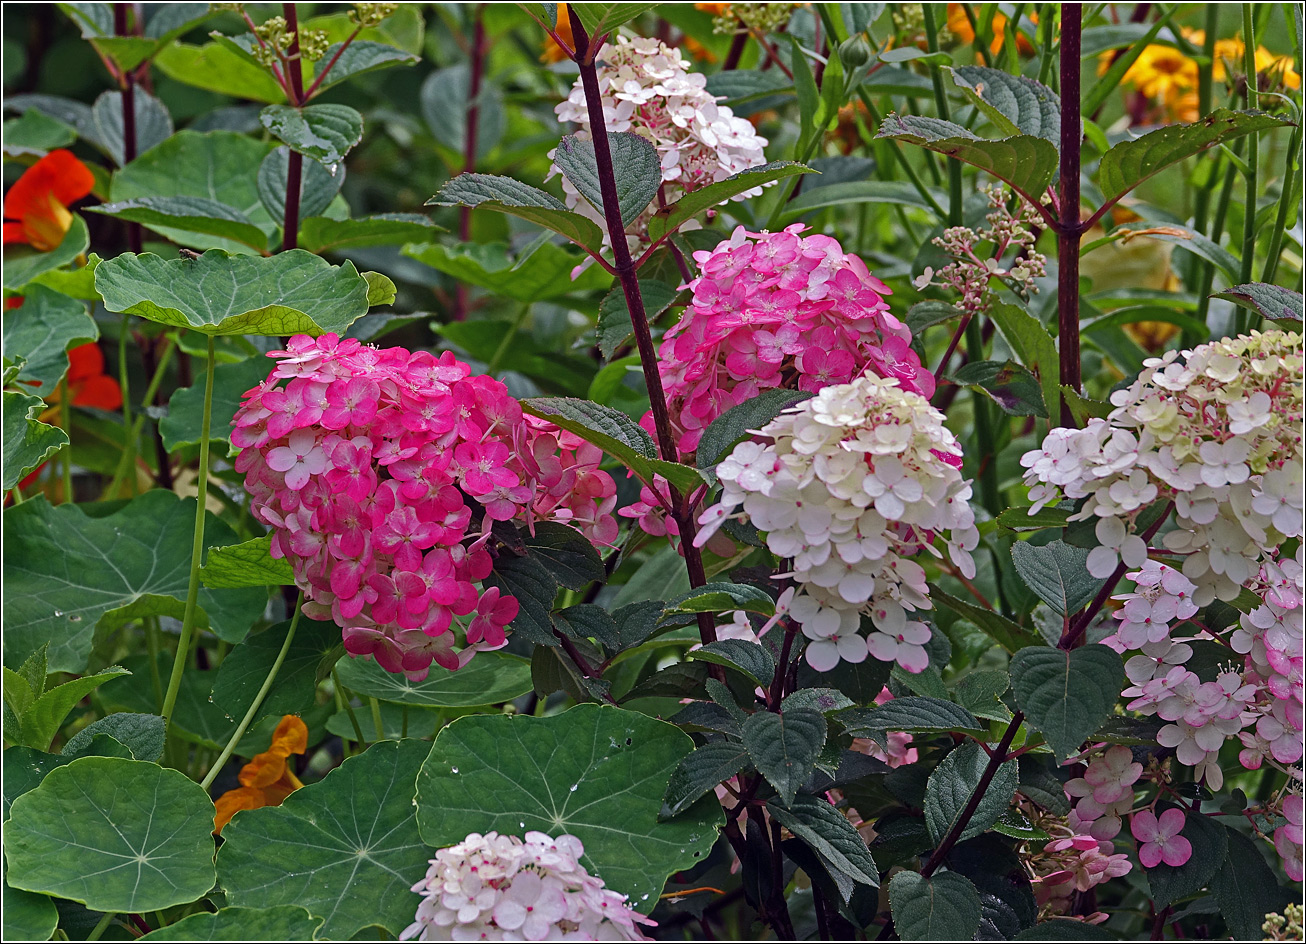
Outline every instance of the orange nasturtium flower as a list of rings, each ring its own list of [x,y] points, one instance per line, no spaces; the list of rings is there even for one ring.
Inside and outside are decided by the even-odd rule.
[[[216,800],[215,831],[218,835],[238,810],[280,805],[289,794],[303,785],[289,768],[287,758],[293,754],[302,754],[306,751],[308,734],[306,726],[298,716],[285,715],[274,732],[270,749],[255,756],[252,761],[243,767],[238,777],[241,787],[228,791]]]
[[[57,149],[48,153],[25,171],[10,189],[5,198],[3,210],[3,243],[25,243],[40,251],[50,251],[61,243],[72,223],[72,215],[67,206],[92,192],[94,178],[90,170],[67,149]]]
[[[99,345],[93,341],[68,350],[69,366],[66,381],[72,405],[98,408],[111,411],[122,407],[121,386],[117,380],[105,373],[105,360]],[[57,403],[58,394],[57,389],[49,399]]]
[[[948,3],[947,28],[963,45],[975,42],[975,33],[961,3]],[[993,37],[990,43],[990,52],[995,55],[1000,52],[1004,44],[1007,19],[1003,13],[995,13],[991,23]],[[1020,54],[1029,55],[1034,52],[1033,46],[1022,32],[1016,31],[1017,49]],[[1030,22],[1037,24],[1038,19],[1036,14],[1029,14]]]
[[[557,22],[554,29],[557,35],[574,49],[575,43],[571,29],[571,24],[566,3],[558,3],[556,13]],[[544,42],[544,50],[540,58],[542,63],[551,64],[566,60],[571,58],[552,37],[546,34]]]

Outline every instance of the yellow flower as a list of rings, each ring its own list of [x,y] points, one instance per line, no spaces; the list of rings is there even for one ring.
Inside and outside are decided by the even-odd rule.
[[[280,805],[289,794],[303,785],[287,765],[286,759],[293,754],[303,754],[307,748],[308,729],[301,719],[293,715],[285,715],[275,730],[269,750],[254,757],[252,761],[243,767],[238,776],[241,787],[225,792],[216,802],[214,833],[220,834],[225,826],[239,810]]]
[[[1239,75],[1243,70],[1245,47],[1240,38],[1218,39],[1214,45],[1212,74],[1215,81],[1227,81],[1228,67],[1232,67]],[[1277,56],[1262,46],[1258,46],[1255,55],[1255,65],[1258,75],[1265,75],[1277,78],[1281,75],[1282,84],[1291,90],[1300,89],[1301,78],[1292,68],[1291,58],[1287,56]],[[1205,33],[1201,30],[1184,30],[1184,37],[1198,47],[1205,45]]]
[[[959,3],[948,3],[947,28],[963,45],[973,43],[975,39],[975,33],[967,16],[963,5]],[[1007,18],[1003,13],[995,13],[991,23],[993,38],[990,44],[990,52],[995,55],[1001,51],[1004,43]],[[1017,31],[1017,51],[1024,55],[1031,55],[1035,51],[1024,33]],[[1038,24],[1037,14],[1031,13],[1029,19],[1031,23]]]
[[[1128,69],[1121,81],[1132,85],[1147,97],[1167,101],[1177,100],[1183,93],[1197,87],[1198,73],[1196,62],[1172,47],[1161,45],[1149,45]]]

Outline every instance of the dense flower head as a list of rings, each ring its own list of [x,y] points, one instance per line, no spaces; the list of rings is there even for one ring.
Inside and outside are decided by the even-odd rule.
[[[1122,824],[1121,817],[1131,809],[1134,798],[1133,785],[1143,773],[1143,765],[1134,761],[1130,749],[1122,745],[1115,745],[1090,761],[1083,776],[1071,779],[1064,786],[1065,793],[1076,802],[1068,817],[1068,825],[1078,834],[1086,834],[1100,840],[1112,839],[1120,832]]]
[[[969,501],[970,485],[959,473],[961,448],[943,424],[944,417],[920,394],[902,389],[897,380],[866,373],[850,382],[825,387],[814,397],[783,412],[757,433],[770,442],[742,441],[715,469],[724,488],[719,503],[702,512],[697,543],[704,544],[737,507],[764,534],[767,547],[777,556],[791,560],[794,586],[781,595],[776,611],[796,620],[810,641],[805,654],[812,667],[826,671],[842,661],[862,662],[870,655],[919,673],[929,664],[925,646],[932,634],[927,624],[908,615],[931,606],[924,568],[910,558],[923,550],[942,557],[933,544],[941,539],[954,566],[967,576],[975,575],[970,553],[979,539]],[[864,617],[874,626],[868,637],[860,635]]]
[[[1132,567],[1141,565],[1147,550],[1134,534],[1140,513],[1157,501],[1173,501],[1179,527],[1164,536],[1165,548],[1184,556],[1182,574],[1194,583],[1193,602],[1202,607],[1216,598],[1232,600],[1265,559],[1286,539],[1303,534],[1303,408],[1301,335],[1277,330],[1208,343],[1182,355],[1173,351],[1149,360],[1134,384],[1111,395],[1114,408],[1106,419],[1092,419],[1084,429],[1053,428],[1040,447],[1021,457],[1035,510],[1058,498],[1087,499],[1071,520],[1098,518],[1099,547],[1089,559],[1089,571],[1099,578],[1111,574],[1119,560]]]
[[[678,50],[654,38],[617,38],[616,44],[606,43],[599,53],[597,74],[607,132],[632,132],[650,140],[659,155],[663,185],[660,199],[668,204],[695,190],[765,162],[766,139],[757,135],[751,123],[737,116],[706,89],[706,75],[688,71],[690,63]],[[589,139],[591,130],[583,84],[578,78],[570,93],[555,109],[559,121],[579,124],[581,139]],[[633,251],[645,238],[648,221],[660,201],[656,202],[626,228]],[[603,222],[598,214],[563,177],[563,187],[569,207]],[[755,189],[739,199],[762,191]]]
[[[553,520],[576,527],[597,544],[609,543],[616,537],[614,482],[597,468],[601,453],[549,424],[527,417],[499,380],[472,374],[454,355],[376,348],[330,334],[315,339],[301,334],[270,356],[279,360],[268,380],[247,392],[234,420],[233,443],[242,450],[234,466],[244,475],[254,517],[272,528],[271,554],[291,561],[309,616],[334,619],[343,629],[346,649],[355,655],[372,655],[386,670],[424,679],[433,660],[450,670],[466,663],[476,649],[497,649],[506,643],[504,629],[519,612],[516,599],[476,585],[490,575],[492,528],[495,522]],[[455,628],[462,628],[468,648],[457,653]]]
[[[400,936],[400,940],[647,940],[636,926],[656,924],[631,908],[624,896],[606,888],[602,879],[590,875],[580,862],[585,850],[580,840],[568,834],[553,838],[541,832],[527,832],[524,839],[491,832],[484,835],[472,833],[460,843],[437,852],[425,877],[411,888],[423,896],[414,921]]]

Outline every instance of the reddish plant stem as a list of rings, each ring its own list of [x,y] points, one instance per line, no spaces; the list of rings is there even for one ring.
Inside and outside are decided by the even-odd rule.
[[[749,36],[748,32],[736,32],[722,66],[722,71],[729,71],[737,69]]]
[[[779,707],[784,695],[784,681],[787,674],[789,661],[795,635],[797,631],[786,621],[781,625],[786,635],[767,696],[767,708],[772,711],[779,711]]]
[[[361,24],[350,34],[303,94],[303,101],[311,99],[337,62],[343,53],[362,31]]]
[[[1060,82],[1061,102],[1059,204],[1059,218],[1056,225],[1058,268],[1058,344],[1060,359],[1060,382],[1078,392],[1082,389],[1081,372],[1079,303],[1079,252],[1083,226],[1080,219],[1080,183],[1082,128],[1080,100],[1082,9],[1078,4],[1062,3],[1061,8]],[[1060,423],[1064,427],[1078,426],[1063,394],[1061,401]]]
[[[678,453],[648,320],[638,283],[636,267],[630,253],[621,217],[613,163],[608,138],[595,62],[603,37],[590,38],[573,6],[568,11],[576,44],[575,60],[579,68],[587,104],[605,220],[612,248],[615,271],[625,297],[649,395],[660,455],[665,461],[678,462]],[[703,586],[707,580],[700,551],[694,544],[696,530],[693,512],[673,488],[671,492],[671,513],[677,524],[691,587]],[[710,614],[700,613],[697,618],[701,638],[705,644],[717,641],[715,626]]]
[[[135,106],[135,89],[137,74],[135,70],[125,70],[118,76],[122,96],[123,132],[123,166],[131,163],[137,155],[137,136]],[[130,3],[114,3],[113,8],[115,36],[127,36],[132,34],[128,22]],[[142,252],[142,231],[139,223],[127,223],[127,237],[130,251],[137,254]]]
[[[485,36],[482,3],[474,8],[473,40],[469,55],[470,68],[469,101],[465,119],[465,133],[463,173],[474,172],[478,142],[479,101],[484,65],[484,44]],[[468,293],[466,284],[460,280],[456,287],[453,314],[453,321],[462,321],[466,317]],[[472,207],[464,205],[460,208],[459,229],[459,239],[464,242],[471,240],[471,219]]]
[[[290,148],[287,165],[287,175],[283,227],[283,250],[296,249],[303,174],[303,155]],[[284,3],[283,9],[288,31],[292,34],[286,65],[289,80],[288,84],[292,107],[301,108],[305,100],[302,78],[302,65],[296,3]]]

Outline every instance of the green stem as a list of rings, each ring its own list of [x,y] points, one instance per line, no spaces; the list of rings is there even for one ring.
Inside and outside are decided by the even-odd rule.
[[[343,701],[343,705],[356,735],[357,741],[361,747],[367,743],[352,705],[352,695],[341,683],[336,669],[333,665],[331,672],[332,679],[337,693]]]
[[[74,501],[72,481],[71,408],[68,384],[66,377],[60,381],[59,393],[60,423],[69,440],[62,451],[62,460],[61,464],[63,495],[63,503],[70,503]]]
[[[85,940],[89,941],[98,941],[116,914],[115,912],[109,912],[104,914],[100,920],[91,931]]]
[[[518,333],[530,309],[530,303],[523,303],[511,327],[501,340],[486,368],[486,374],[493,376],[497,370],[504,355],[507,351],[512,341]]]
[[[946,164],[949,195],[948,222],[949,226],[960,226],[963,222],[963,209],[961,165],[957,159],[949,158]],[[939,118],[946,121],[950,119],[950,109],[941,72],[937,65],[931,64],[930,69],[935,101]],[[939,51],[938,32],[932,4],[922,4],[928,51],[933,54]]]
[[[127,435],[128,443],[120,459],[109,487],[102,494],[102,500],[113,498],[133,466],[136,453],[136,447],[145,418],[145,414],[136,414]],[[161,384],[176,348],[175,343],[166,345],[159,359],[143,398],[143,403],[148,404],[152,402]]]
[[[216,360],[214,338],[210,335],[207,339],[207,367],[197,483],[197,503],[188,589],[178,647],[161,713],[165,721],[166,729],[170,734],[173,713],[194,634],[199,586],[199,574],[203,553],[208,476],[209,451],[211,428],[211,416]]]
[[[1039,74],[1038,81],[1046,86],[1051,76],[1055,59],[1052,53],[1054,33],[1054,20],[1056,13],[1055,4],[1044,4],[1040,15],[1039,30],[1041,37],[1041,44]]]
[[[302,592],[295,608],[294,613],[281,648],[255,698],[231,737],[201,783],[202,787],[207,790],[218,775],[259,710],[279,672],[294,638],[301,614]]]
[[[1287,151],[1280,199],[1275,223],[1271,231],[1271,241],[1261,278],[1261,282],[1272,283],[1277,271],[1284,233],[1290,208],[1298,203],[1297,190],[1300,174],[1296,169],[1303,140],[1303,132],[1300,124],[1293,129]]]
[[[385,739],[385,735],[379,702],[376,698],[369,696],[369,700],[372,720],[376,731],[376,740],[380,741]]]
[[[1256,239],[1259,144],[1258,135],[1247,135],[1248,149],[1242,254],[1239,279],[1240,284],[1250,282],[1252,277]],[[1246,75],[1248,108],[1255,108],[1258,103],[1255,52],[1254,9],[1252,4],[1246,2],[1242,5],[1243,37],[1245,49],[1244,64]],[[1250,317],[1240,308],[1237,316],[1236,325],[1239,332],[1245,331]]]
[[[122,403],[123,425],[125,432],[130,432],[134,424],[130,396],[130,384],[127,366],[127,339],[129,335],[129,315],[123,314],[118,346],[118,364]],[[129,468],[135,463],[136,440],[128,436],[125,446],[128,456],[127,464]],[[130,492],[133,497],[136,493],[136,481],[132,478]]]
[[[901,149],[890,142],[885,142],[889,145],[888,151],[903,170],[914,187],[935,213],[940,221],[947,219],[947,213],[930,192]],[[878,110],[866,92],[859,86],[857,90],[858,97],[867,110],[868,115],[876,126],[882,122],[882,118]]]

